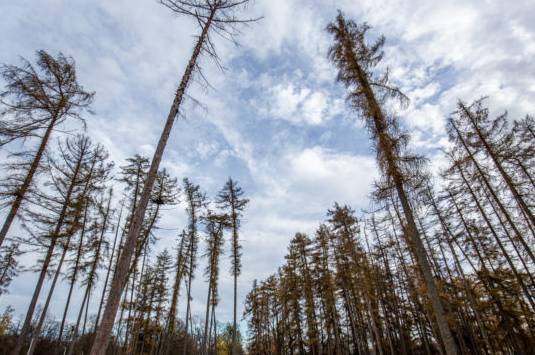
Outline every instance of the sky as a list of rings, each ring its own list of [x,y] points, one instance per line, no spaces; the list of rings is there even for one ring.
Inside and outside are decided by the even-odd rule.
[[[412,100],[407,108],[398,112],[401,122],[412,135],[411,147],[427,155],[435,172],[443,165],[441,150],[446,146],[445,121],[459,99],[469,102],[482,96],[489,96],[487,103],[495,115],[507,109],[512,119],[535,113],[535,21],[535,1],[452,0],[439,2],[423,0],[255,0],[242,12],[243,18],[263,16],[262,20],[241,28],[236,44],[214,37],[224,71],[206,57],[199,62],[211,86],[203,85],[198,76],[187,92],[193,98],[185,104],[172,132],[162,164],[178,180],[188,176],[213,198],[230,176],[239,182],[250,201],[242,222],[243,272],[238,282],[239,314],[243,312],[243,301],[254,279],[262,279],[275,272],[283,262],[288,242],[297,231],[312,234],[335,201],[361,211],[369,206],[369,196],[377,171],[368,137],[357,115],[345,105],[345,90],[336,80],[336,71],[327,59],[330,38],[324,29],[340,9],[356,22],[367,22],[373,27],[370,36],[386,35],[384,67],[389,66],[392,81]],[[154,0],[0,0],[0,63],[18,64],[20,56],[34,60],[36,50],[44,49],[53,54],[60,52],[75,58],[79,82],[87,89],[96,92],[92,115],[86,115],[87,133],[94,141],[103,144],[119,167],[125,158],[138,154],[152,156],[175,91],[191,52],[199,28],[191,19],[175,15]],[[173,253],[178,232],[187,226],[183,203],[165,211],[156,234],[159,238],[154,253],[167,248]],[[0,297],[0,311],[8,305],[14,306],[17,317],[24,314],[33,290],[34,273],[23,273],[13,283],[8,295]],[[232,320],[232,279],[228,271],[229,245],[227,241],[221,272],[219,322]],[[193,316],[202,320],[207,289],[200,264],[193,286]],[[60,318],[65,296],[65,285],[60,286],[51,305],[51,316]],[[22,256],[23,266],[34,266],[36,254]],[[76,295],[70,319],[74,318],[82,295]],[[16,225],[12,234],[24,232]],[[182,298],[179,313],[185,314]]]

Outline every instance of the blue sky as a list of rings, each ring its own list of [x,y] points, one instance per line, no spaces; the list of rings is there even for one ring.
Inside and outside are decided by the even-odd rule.
[[[189,93],[203,105],[197,108],[190,100],[182,111],[183,117],[176,122],[162,165],[178,178],[190,177],[212,197],[230,175],[240,182],[251,201],[243,223],[243,273],[239,281],[239,297],[242,301],[254,278],[263,279],[282,263],[288,242],[296,231],[312,233],[334,201],[351,204],[357,210],[366,208],[376,169],[367,136],[358,119],[345,105],[343,88],[335,82],[336,73],[326,57],[330,37],[323,30],[339,8],[358,22],[366,21],[374,27],[372,35],[382,33],[386,35],[385,65],[390,67],[392,78],[411,99],[410,107],[399,112],[402,122],[413,135],[413,148],[428,153],[435,169],[441,165],[440,148],[446,145],[444,125],[458,98],[469,101],[487,94],[493,113],[508,109],[513,119],[535,111],[535,21],[535,2],[528,0],[502,1],[452,0],[441,2],[421,0],[365,0],[359,1],[257,0],[245,11],[245,16],[264,16],[263,20],[243,28],[239,47],[218,39],[216,45],[226,71],[222,72],[206,57],[201,65],[213,88],[191,85]],[[190,19],[175,16],[154,0],[0,0],[0,62],[14,64],[22,56],[33,60],[38,48],[54,53],[60,51],[75,58],[80,82],[88,89],[96,91],[93,115],[87,116],[88,134],[107,148],[118,166],[135,153],[151,156],[175,90],[189,56],[198,29]],[[14,304],[17,314],[24,314],[32,290],[34,275],[26,272],[13,282],[10,295],[0,298],[0,308]],[[156,249],[173,248],[177,231],[185,227],[183,205],[165,212]],[[226,259],[222,269],[221,296],[218,320],[230,320],[232,310],[232,284]],[[194,286],[193,313],[201,317],[207,287],[199,270]],[[52,315],[59,315],[65,293],[60,289],[52,305]],[[35,261],[35,255],[25,255],[22,262],[29,267]]]

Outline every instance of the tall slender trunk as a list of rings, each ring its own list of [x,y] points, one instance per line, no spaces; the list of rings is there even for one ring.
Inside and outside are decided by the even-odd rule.
[[[230,192],[230,198],[232,226],[232,239],[233,261],[234,265],[233,270],[233,280],[234,284],[233,286],[234,290],[233,299],[233,317],[232,340],[232,348],[231,355],[237,355],[237,286],[239,255],[238,225],[237,214],[235,210],[235,206],[234,191],[233,185],[231,185]]]
[[[187,295],[186,317],[185,328],[184,344],[183,349],[183,355],[187,355],[187,347],[189,339],[188,338],[189,332],[191,305],[191,286],[193,274],[193,261],[192,263],[193,257],[193,251],[190,256],[190,267],[188,271]],[[190,242],[193,243],[193,241]]]
[[[459,139],[462,145],[468,156],[474,165],[478,173],[480,178],[503,214],[508,222],[530,258],[532,263],[535,263],[535,256],[532,251],[530,246],[522,236],[516,225],[512,219],[509,213],[496,194],[494,190],[486,178],[479,164],[476,160],[473,154],[467,145],[458,128],[452,120],[451,122],[453,127],[456,132]]]
[[[133,325],[133,328],[131,332],[129,332],[133,337],[132,341],[128,344],[125,340],[125,345],[127,345],[127,352],[135,351],[136,347],[136,343],[138,338],[137,335],[142,322],[138,322],[139,313],[142,313],[142,310],[138,310],[136,306],[133,306],[132,297],[131,300],[131,305],[130,310],[135,307],[134,312],[132,319],[130,319],[130,312],[129,315],[129,323]],[[138,289],[141,289],[141,284],[145,274],[146,262],[148,250],[148,243],[145,243],[145,245],[139,248],[143,247],[143,257],[142,261],[140,274],[139,279],[139,284]],[[134,263],[137,263],[137,260],[135,258]],[[138,291],[138,295],[141,293]],[[133,292],[132,295],[133,298]],[[129,329],[129,327],[126,328]]]
[[[216,308],[214,304],[212,307],[212,316],[211,325],[213,325],[213,355],[217,355],[217,325],[215,309]]]
[[[82,303],[78,316],[69,348],[68,355],[72,355],[77,338],[78,334],[78,330],[81,318],[83,313],[84,305],[86,306],[86,315],[84,321],[83,332],[85,332],[85,328],[87,317],[90,293],[95,279],[99,261],[100,257],[100,253],[105,233],[106,232],[109,214],[111,204],[112,194],[110,189],[110,194],[105,215],[104,217],[103,224],[99,238],[97,244],[97,248],[95,254],[94,259],[92,263],[88,278],[88,284],[87,284]]]
[[[175,330],[176,322],[176,311],[180,289],[180,285],[182,280],[183,272],[183,258],[185,235],[182,235],[180,243],[178,250],[175,277],[172,296],[171,301],[169,308],[169,314],[167,320],[167,325],[166,330],[163,341],[163,354],[167,355],[169,351],[169,337],[173,335]]]
[[[88,208],[84,208],[84,216],[82,224],[82,228],[78,245],[77,251],[74,268],[70,283],[69,290],[62,318],[62,320],[59,331],[58,340],[61,341],[62,339],[66,318],[68,311],[75,282],[76,284],[76,279],[79,267],[79,263],[81,258],[83,242],[84,237],[86,228],[87,214]]]
[[[504,232],[506,236],[517,255],[518,259],[526,271],[526,273],[530,279],[531,284],[535,286],[535,279],[534,279],[530,269],[525,260],[521,252],[518,248],[515,242],[500,215],[487,193],[485,193],[485,197],[492,211],[496,217],[501,228]]]
[[[134,251],[141,229],[145,213],[160,163],[170,134],[188,84],[194,71],[197,61],[207,37],[215,13],[214,9],[206,22],[196,44],[176,94],[163,131],[154,154],[147,178],[140,199],[139,204],[136,208],[121,257],[115,274],[113,278],[110,291],[103,316],[102,323],[98,328],[91,350],[90,355],[104,355],[109,342],[109,338],[120,301],[121,295],[127,280],[127,275],[132,255]]]
[[[535,305],[531,295],[524,282],[518,272],[512,260],[496,232],[492,224],[474,192],[467,180],[461,167],[457,164],[457,168],[465,184],[481,215],[485,221],[494,238],[513,273],[531,305],[533,309],[535,309]]]
[[[39,321],[33,335],[33,340],[29,349],[26,355],[32,355],[36,345],[38,336],[45,320],[50,302],[65,259],[67,253],[69,248],[72,237],[71,232],[66,238],[68,238],[64,247],[62,255],[55,272],[55,274],[46,299],[45,304],[41,312]],[[89,207],[87,201],[89,188],[92,181],[92,177],[96,161],[96,157],[92,162],[83,190],[78,198],[84,199],[84,208],[83,206],[84,213],[84,228],[87,216],[87,211]],[[83,234],[85,230],[83,227],[81,239],[83,239]],[[73,281],[71,285],[71,291],[72,287]]]
[[[42,326],[46,318],[47,313],[50,302],[63,264],[70,244],[71,237],[69,237],[65,245],[53,279],[44,305],[41,311],[39,318],[38,323],[33,332],[32,338],[30,342],[30,346],[26,354],[27,355],[33,355],[37,341],[39,337]]]
[[[208,334],[209,325],[211,296],[212,287],[212,283],[210,279],[209,285],[206,304],[205,324],[203,337],[202,346],[202,351],[201,349],[202,354],[206,354],[208,353],[207,348]],[[211,274],[210,277],[211,279]]]
[[[67,210],[71,202],[72,195],[80,169],[82,159],[80,158],[77,162],[67,191],[64,199],[62,208],[58,217],[58,220],[54,229],[48,249],[39,274],[38,280],[27,311],[24,323],[19,336],[17,338],[16,344],[11,353],[11,355],[19,355],[30,329],[33,316],[38,299],[50,264],[57,241],[57,237],[63,225],[67,212]]]
[[[394,223],[395,223],[393,217],[389,208],[387,206],[387,210],[392,226],[392,234],[394,238],[394,244],[403,273],[405,276],[405,281],[406,285],[404,288],[408,290],[405,292],[413,296],[411,297],[407,296],[408,302],[415,319],[416,319],[417,328],[420,332],[427,354],[431,354],[429,347],[429,341],[426,330],[426,323],[430,324],[432,330],[434,330],[432,315],[430,313],[428,307],[424,307],[416,296],[417,294],[415,280],[409,272],[405,258],[401,249],[400,241],[397,234]],[[401,223],[400,215],[397,216]],[[422,318],[422,312],[426,316]],[[397,209],[395,208],[397,214]]]
[[[128,341],[131,334],[130,328],[131,324],[132,307],[133,307],[134,294],[136,287],[137,264],[134,264],[133,272],[131,277],[132,281],[132,285],[130,291],[130,300],[128,304],[128,314],[127,312],[125,331],[124,347],[128,347]]]
[[[86,331],[86,327],[88,316],[89,308],[91,293],[92,290],[90,288],[89,293],[85,304],[84,319],[81,335],[82,337],[84,336]]]
[[[387,121],[371,87],[366,74],[361,68],[360,65],[355,57],[355,53],[349,50],[352,46],[349,42],[346,46],[347,50],[347,55],[362,87],[377,135],[377,146],[384,154],[387,167],[387,173],[392,180],[399,199],[401,203],[406,223],[406,236],[411,245],[411,249],[417,261],[418,268],[423,278],[433,309],[441,337],[448,355],[458,355],[457,347],[447,320],[442,302],[439,295],[438,288],[433,277],[425,249],[414,219],[414,214],[409,202],[409,199],[406,193],[402,175],[394,154],[393,142],[387,130]]]
[[[114,256],[115,252],[117,239],[120,228],[120,225],[122,213],[122,206],[121,208],[116,226],[116,228],[112,250],[109,260],[105,279],[99,304],[97,315],[95,322],[95,326],[93,331],[95,332],[100,320],[101,312],[104,301],[105,296],[111,270]]]
[[[481,316],[479,312],[478,305],[476,301],[471,288],[468,282],[454,247],[453,246],[451,240],[455,238],[449,226],[441,212],[431,192],[429,199],[436,215],[437,216],[446,236],[446,241],[452,255],[458,273],[461,277],[467,298],[476,319],[477,324],[482,333],[483,341],[485,345],[484,350],[486,354],[488,351],[492,351],[488,336],[485,330],[485,325],[482,320]]]
[[[58,112],[51,116],[51,120],[41,140],[39,147],[22,184],[17,190],[15,194],[15,199],[12,204],[0,231],[0,245],[1,247],[16,215],[27,192],[32,182],[34,176],[38,168],[50,137],[58,118]]]
[[[464,104],[461,104],[461,108],[469,119],[486,151],[488,156],[489,156],[498,170],[504,181],[505,181],[515,200],[528,217],[532,225],[535,226],[535,215],[531,211],[527,204],[522,197],[518,191],[511,177],[505,170],[502,165],[499,161],[496,154],[482,133],[480,128],[475,121],[474,117],[472,112],[467,109]],[[458,129],[455,127],[456,131]]]

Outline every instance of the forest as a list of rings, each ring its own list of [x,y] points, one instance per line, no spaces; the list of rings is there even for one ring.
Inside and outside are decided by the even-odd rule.
[[[12,282],[25,273],[35,274],[30,301],[20,320],[9,306],[0,313],[0,354],[115,354],[222,354],[313,354],[449,354],[533,354],[535,337],[535,120],[532,116],[516,117],[489,109],[494,98],[482,96],[471,103],[458,99],[446,120],[448,146],[440,153],[446,163],[437,174],[431,169],[432,161],[412,147],[411,134],[398,115],[412,100],[398,88],[385,65],[385,38],[366,23],[339,12],[323,29],[331,41],[325,56],[338,74],[332,77],[344,91],[348,120],[358,121],[368,138],[378,169],[367,211],[336,202],[326,207],[324,217],[312,235],[295,230],[282,264],[254,281],[245,297],[244,313],[238,312],[238,285],[242,270],[243,227],[251,202],[247,192],[237,180],[230,176],[215,195],[208,195],[200,184],[187,176],[174,176],[161,164],[174,126],[191,124],[182,118],[188,92],[195,79],[208,82],[199,62],[204,58],[221,65],[214,37],[239,42],[240,29],[262,25],[262,18],[242,15],[250,0],[159,0],[159,4],[178,18],[193,18],[198,27],[190,51],[152,156],[135,154],[119,162],[112,161],[106,146],[87,134],[86,128],[96,94],[80,82],[74,57],[38,48],[35,57],[0,65],[0,150],[7,158],[1,163],[0,299],[10,293]],[[160,252],[162,214],[170,208],[184,208],[187,221],[169,247]],[[232,279],[231,321],[220,320],[221,273],[228,273]],[[204,284],[203,315],[192,314],[192,287]],[[33,266],[20,262],[25,255],[35,255]],[[51,305],[59,299],[63,301],[60,314]],[[230,270],[221,268],[223,258],[229,262]],[[79,127],[65,134],[64,126]]]

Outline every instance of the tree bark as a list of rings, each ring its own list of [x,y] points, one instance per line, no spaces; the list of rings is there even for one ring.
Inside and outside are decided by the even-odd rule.
[[[351,50],[352,46],[349,42],[345,45],[347,53],[346,57],[349,59],[361,85],[367,104],[377,135],[377,148],[384,152],[387,172],[393,182],[401,203],[406,222],[406,236],[412,247],[411,249],[417,261],[418,268],[424,280],[428,294],[432,304],[434,313],[439,329],[440,335],[444,344],[447,355],[458,355],[458,349],[450,329],[434,278],[427,258],[427,254],[415,223],[414,214],[407,197],[401,172],[393,152],[392,139],[387,131],[387,121],[371,87],[366,73],[361,69],[360,65],[355,57],[355,53]]]
[[[461,103],[461,108],[469,119],[486,151],[488,156],[490,157],[505,182],[513,195],[515,200],[526,214],[529,218],[532,225],[535,226],[535,215],[531,211],[522,197],[518,191],[511,177],[507,173],[500,162],[499,162],[495,152],[487,141],[482,133],[480,128],[475,121],[472,113]]]
[[[156,149],[147,178],[142,193],[139,204],[136,208],[121,257],[115,274],[113,278],[110,291],[103,316],[102,323],[98,328],[91,350],[90,355],[104,355],[109,342],[109,338],[120,301],[120,298],[126,283],[128,270],[130,263],[141,229],[143,220],[157,173],[166,145],[185,93],[188,84],[191,78],[203,45],[206,40],[211,23],[215,13],[212,11],[202,30],[202,32],[196,44],[176,94],[164,128]]]
[[[65,324],[66,318],[70,303],[74,286],[76,282],[76,278],[78,271],[79,264],[82,252],[83,240],[85,233],[87,214],[87,208],[85,208],[84,213],[84,219],[82,225],[82,229],[78,246],[72,278],[70,284],[68,295],[63,314],[62,320],[59,331],[58,340],[61,342]]]
[[[113,261],[114,256],[115,252],[117,239],[120,228],[120,225],[122,213],[122,208],[121,208],[118,219],[117,223],[116,228],[112,250],[110,257],[108,266],[105,279],[101,296],[99,306],[95,323],[94,331],[96,331],[100,320],[101,312],[108,283]]]
[[[13,221],[16,216],[22,202],[32,182],[34,176],[38,168],[53,129],[57,120],[58,114],[53,114],[51,121],[46,130],[29,170],[22,184],[16,193],[15,198],[7,215],[3,225],[0,231],[0,245],[1,247]]]
[[[104,237],[106,231],[110,208],[112,195],[110,190],[110,196],[108,202],[105,216],[103,222],[102,228],[97,245],[97,249],[95,253],[94,259],[90,269],[88,284],[87,284],[79,314],[78,315],[77,322],[75,326],[74,331],[68,351],[68,355],[72,355],[78,334],[78,330],[80,322],[84,307],[85,304],[86,308],[86,312],[83,329],[83,332],[85,332],[85,328],[87,317],[87,310],[89,302],[89,297],[93,283],[93,282],[96,277],[96,273],[100,256],[101,247]]]
[[[17,338],[17,341],[15,346],[11,352],[11,355],[18,355],[30,330],[31,323],[40,292],[47,274],[48,267],[51,261],[57,241],[57,237],[63,225],[64,220],[66,216],[68,206],[69,206],[77,177],[80,170],[81,162],[81,157],[78,161],[73,173],[58,219],[54,230],[52,234],[51,241],[47,251],[33,295],[28,308],[23,326],[20,334]]]

